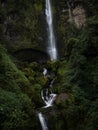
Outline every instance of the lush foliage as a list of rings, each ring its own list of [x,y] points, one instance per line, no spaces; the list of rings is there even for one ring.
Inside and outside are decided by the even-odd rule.
[[[50,130],[69,130],[98,130],[98,92],[97,88],[98,84],[98,32],[98,2],[95,0],[73,0],[73,8],[79,5],[83,6],[86,12],[86,22],[85,26],[78,29],[74,23],[69,24],[69,13],[68,6],[66,0],[53,0],[53,4],[56,8],[53,8],[54,21],[55,25],[54,28],[57,35],[58,46],[61,57],[62,58],[55,62],[48,62],[44,64],[40,64],[35,61],[31,63],[19,61],[15,59],[11,52],[14,50],[19,50],[25,48],[36,48],[40,50],[45,49],[45,44],[46,28],[44,12],[44,2],[46,1],[40,0],[18,0],[1,0],[0,7],[0,72],[0,130],[39,130],[41,129],[39,121],[37,115],[37,110],[44,105],[40,95],[42,88],[46,88],[49,84],[52,79],[54,79],[53,90],[58,95],[53,108],[43,109],[42,112],[46,114],[48,125]],[[45,66],[48,69],[49,73],[47,77],[44,77],[42,73]],[[72,0],[69,1],[72,2]]]

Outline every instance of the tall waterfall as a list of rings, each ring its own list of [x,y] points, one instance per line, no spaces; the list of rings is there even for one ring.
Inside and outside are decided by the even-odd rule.
[[[45,12],[46,16],[46,20],[48,25],[48,46],[47,50],[49,54],[52,61],[57,59],[57,51],[55,38],[53,28],[53,24],[52,11],[51,4],[50,0],[46,0],[46,8]]]

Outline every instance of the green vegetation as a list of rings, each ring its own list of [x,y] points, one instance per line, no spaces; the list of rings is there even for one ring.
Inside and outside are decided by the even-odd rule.
[[[27,79],[22,71],[18,69],[14,63],[8,55],[5,49],[0,45],[0,129],[3,130],[7,130],[7,129],[11,130],[15,129],[14,130],[18,129],[22,130],[32,129],[36,129],[36,126],[39,125],[37,119],[37,118],[34,111],[35,107],[34,102],[31,101],[33,100],[34,96],[36,98],[34,95],[34,89],[32,89],[32,87],[28,79]],[[33,98],[31,97],[33,96]],[[35,124],[34,122],[35,120]]]
[[[98,92],[97,88],[98,84],[98,23],[98,2],[95,0],[73,0],[73,8],[79,5],[83,6],[86,12],[86,22],[85,26],[78,29],[74,23],[69,23],[69,19],[68,8],[66,0],[57,1],[53,0],[53,3],[55,7],[54,12],[54,23],[56,23],[54,28],[56,31],[59,51],[62,58],[55,62],[49,61],[43,65],[36,62],[29,63],[16,60],[12,53],[15,50],[20,50],[24,48],[30,48],[42,50],[45,49],[45,41],[43,40],[46,35],[45,25],[44,6],[45,1],[41,0],[18,0],[1,0],[0,7],[0,72],[0,130],[39,130],[41,129],[39,121],[37,115],[37,110],[44,105],[40,95],[42,88],[46,88],[51,80],[54,79],[53,90],[58,95],[53,108],[42,109],[42,112],[46,114],[48,125],[50,130],[69,130],[98,130]],[[49,70],[49,74],[47,78],[42,75],[43,67],[45,67]],[[64,94],[66,94],[64,98]]]

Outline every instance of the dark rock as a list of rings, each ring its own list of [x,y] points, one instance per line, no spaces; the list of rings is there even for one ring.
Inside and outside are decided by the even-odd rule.
[[[19,60],[23,62],[28,62],[28,63],[36,61],[36,62],[41,63],[45,63],[50,59],[49,55],[45,52],[39,50],[31,49],[22,49],[24,50],[19,50],[13,53],[15,57]]]

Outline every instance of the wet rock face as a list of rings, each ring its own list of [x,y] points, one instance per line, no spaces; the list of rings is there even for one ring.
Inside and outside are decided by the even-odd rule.
[[[74,22],[77,27],[78,28],[82,28],[80,27],[85,26],[86,20],[86,16],[84,8],[82,6],[78,6],[74,8],[72,12],[73,14],[73,16]]]
[[[35,61],[39,63],[43,63],[47,62],[50,58],[48,54],[45,52],[33,49],[24,49],[22,50],[21,50],[14,52],[14,56],[19,60],[23,62],[29,62],[27,63],[34,62]]]
[[[86,12],[84,8],[84,5],[81,1],[77,0],[70,0],[66,1],[68,7],[69,17],[68,22],[71,24],[75,24],[76,26],[76,27],[80,29],[81,27],[85,26],[86,20]]]

